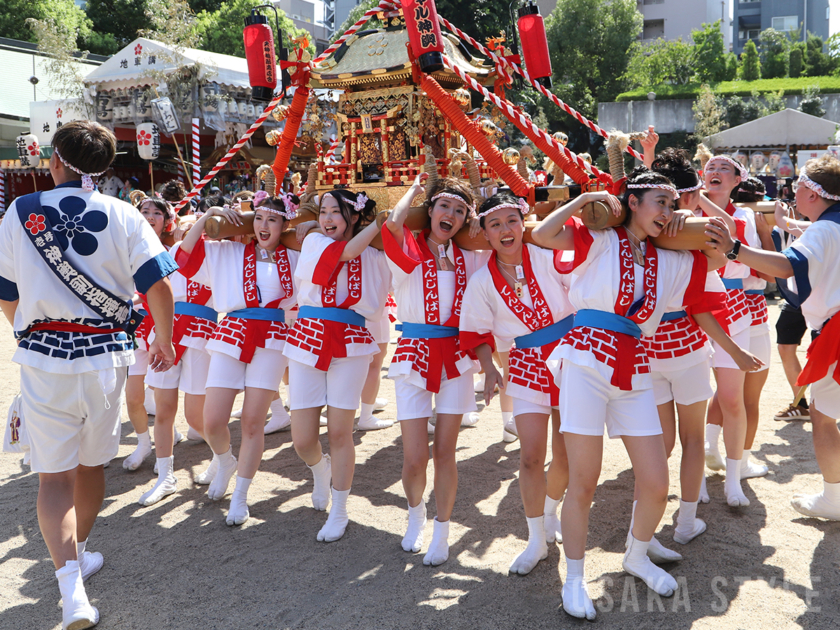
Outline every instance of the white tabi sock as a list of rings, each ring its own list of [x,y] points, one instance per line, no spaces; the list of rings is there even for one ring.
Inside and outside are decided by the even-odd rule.
[[[249,517],[249,511],[247,503],[247,496],[252,480],[237,475],[235,487],[231,500],[228,514],[226,518],[226,523],[228,526],[241,525],[247,521]]]
[[[557,514],[558,507],[563,499],[552,499],[550,496],[546,495],[544,506],[544,525],[546,542],[549,543],[555,542],[562,543],[562,535],[560,518]]]
[[[840,483],[829,483],[824,481],[824,488],[821,493],[813,495],[798,494],[792,499],[791,504],[796,511],[807,516],[823,518],[831,520],[840,520]]]
[[[313,473],[314,485],[311,497],[313,506],[316,510],[325,511],[329,505],[330,501],[331,468],[329,454],[322,454],[321,460],[313,466],[308,466]]]
[[[427,520],[427,515],[425,502],[421,501],[417,506],[413,507],[408,504],[408,522],[405,536],[402,540],[402,547],[404,551],[416,553],[422,549],[424,538],[424,530]]]
[[[219,470],[210,484],[207,493],[209,498],[215,502],[223,498],[227,492],[230,481],[237,469],[237,460],[232,454],[232,450],[230,447],[226,453],[219,454]]]
[[[437,566],[444,563],[448,559],[449,553],[448,537],[450,521],[440,522],[435,516],[434,523],[433,536],[428,550],[423,559],[423,564],[429,566]]]
[[[630,574],[640,578],[653,590],[660,595],[668,597],[672,595],[678,587],[676,580],[667,572],[653,564],[647,554],[649,543],[637,540],[631,535],[629,545],[624,557],[623,568]]]
[[[726,458],[726,474],[724,486],[724,490],[728,505],[734,507],[742,507],[749,506],[750,502],[744,494],[741,485],[741,460]]]
[[[62,628],[76,627],[81,628],[88,628],[99,622],[99,611],[91,605],[86,594],[81,573],[79,561],[68,561],[65,566],[55,572],[61,594],[63,623]],[[86,620],[88,625],[83,624]]]
[[[705,454],[706,464],[711,470],[719,471],[724,469],[725,465],[719,447],[719,439],[722,429],[722,425],[706,424]]]
[[[203,471],[194,476],[194,483],[201,485],[205,485],[211,483],[218,471],[219,467],[219,457],[214,452],[211,461],[207,468]]]
[[[596,610],[589,596],[584,573],[584,567],[585,557],[577,560],[573,560],[566,556],[567,575],[562,587],[562,602],[564,610],[570,615],[577,618],[585,618],[591,621],[596,618]]]
[[[672,550],[666,548],[653,536],[647,546],[647,554],[651,561],[655,563],[660,564],[682,560],[681,554]],[[632,536],[635,519],[635,513],[638,501],[634,501],[632,511],[630,528],[627,536],[625,548],[629,548]]]
[[[544,516],[526,518],[528,526],[529,534],[528,542],[525,550],[516,557],[510,567],[509,572],[521,575],[525,575],[531,572],[539,562],[547,557],[548,553],[544,523]]]
[[[148,430],[143,433],[137,433],[138,444],[135,449],[123,462],[123,468],[130,471],[136,471],[144,460],[151,454],[152,450],[150,433]]]
[[[139,505],[150,506],[160,501],[165,497],[174,493],[177,491],[177,481],[173,473],[174,463],[173,456],[157,458],[158,479],[154,487],[142,495],[139,500]]]
[[[750,461],[751,451],[746,449],[745,449],[741,458],[740,479],[744,479],[762,477],[767,475],[769,470],[767,466],[762,464],[758,464]]]
[[[512,412],[506,412],[502,411],[503,427],[503,442],[508,443],[514,442],[518,438],[518,434],[514,418]]]
[[[688,502],[681,500],[679,510],[677,516],[677,524],[674,534],[674,541],[681,544],[686,544],[701,534],[706,530],[706,523],[700,519],[696,518],[696,513],[698,501]]]
[[[341,491],[331,488],[332,504],[328,518],[326,522],[317,535],[317,541],[332,542],[342,539],[349,521],[346,504],[351,490]]]

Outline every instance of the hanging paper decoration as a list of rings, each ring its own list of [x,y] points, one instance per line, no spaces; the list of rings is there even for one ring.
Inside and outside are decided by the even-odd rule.
[[[26,168],[37,168],[40,163],[40,149],[37,137],[33,134],[27,134],[16,137],[16,146],[21,167]]]
[[[167,96],[161,98],[157,98],[151,101],[153,119],[164,133],[169,135],[180,130],[181,126],[176,110],[171,101]]]
[[[412,52],[421,70],[426,73],[432,73],[443,69],[443,39],[440,28],[434,0],[401,0]]]
[[[137,126],[137,134],[136,136],[139,156],[145,160],[153,160],[158,158],[160,153],[160,134],[158,126],[154,123],[142,123]]]

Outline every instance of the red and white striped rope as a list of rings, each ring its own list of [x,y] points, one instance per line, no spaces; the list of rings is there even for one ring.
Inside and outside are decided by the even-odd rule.
[[[221,159],[188,194],[175,208],[176,213],[194,198],[238,152],[264,122],[285,95],[285,90],[273,98],[262,114],[251,126],[237,143],[231,147]],[[392,10],[397,6],[389,0],[382,0],[377,8],[369,10],[361,18],[337,40],[312,62],[313,65],[319,63],[337,49],[343,42],[357,31],[378,12],[382,10]]]
[[[384,11],[396,10],[399,6],[394,2],[390,0],[382,0],[377,7],[371,9],[364,13],[362,17],[355,23],[337,40],[320,54],[312,63],[316,65],[328,57],[334,52],[350,37],[354,34],[375,15],[379,12]]]
[[[200,180],[200,122],[198,118],[192,118],[192,187],[198,184]]]
[[[608,174],[601,171],[578,156],[566,147],[561,144],[545,131],[537,126],[526,116],[522,112],[515,109],[510,102],[491,92],[481,85],[452,62],[448,57],[444,55],[444,64],[466,82],[472,89],[477,91],[494,104],[507,117],[513,121],[514,118],[566,156],[570,160],[586,171],[592,172],[598,179],[607,183],[612,183],[612,177]]]
[[[177,179],[183,183],[187,183],[182,162],[180,159],[176,159],[177,169]]]
[[[513,72],[519,73],[531,86],[580,123],[605,139],[609,138],[609,133],[571,107],[543,86],[533,80],[524,68],[496,54],[441,16],[438,16],[441,24],[446,28],[468,42],[490,58],[506,78]],[[626,151],[638,160],[643,161],[643,156],[628,144]]]
[[[335,138],[332,142],[331,145],[325,155],[324,160],[325,164],[331,163],[335,159],[335,155],[338,148],[341,142],[339,138]]]

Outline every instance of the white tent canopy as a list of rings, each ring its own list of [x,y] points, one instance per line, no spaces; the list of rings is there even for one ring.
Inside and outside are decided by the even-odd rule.
[[[227,87],[250,88],[246,59],[188,48],[175,49],[157,41],[139,37],[85,77],[85,82],[107,90],[138,87],[152,83],[149,73],[153,71],[171,72],[180,67],[198,65],[200,69],[199,78],[205,81],[211,81]]]
[[[703,143],[713,148],[770,147],[786,147],[792,145],[825,145],[832,144],[838,128],[836,123],[791,109],[784,110],[743,124],[705,138]]]

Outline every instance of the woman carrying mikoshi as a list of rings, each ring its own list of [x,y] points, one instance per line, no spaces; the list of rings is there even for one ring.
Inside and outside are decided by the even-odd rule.
[[[288,331],[283,310],[293,307],[296,302],[294,275],[300,253],[286,248],[280,240],[288,220],[295,218],[298,198],[288,194],[265,199],[255,209],[254,229],[255,238],[246,245],[235,241],[205,242],[203,231],[207,218],[218,215],[234,225],[241,225],[240,215],[233,209],[213,207],[197,221],[180,246],[177,259],[183,275],[212,288],[215,308],[227,314],[205,346],[211,357],[206,389],[204,436],[214,453],[209,468],[196,478],[197,483],[209,483],[208,497],[215,501],[224,498],[233,474],[238,474],[226,521],[227,525],[242,525],[249,517],[247,494],[260,463],[264,448],[264,425],[269,406],[276,394],[287,363],[282,353]],[[228,426],[235,398],[244,389],[239,460],[233,456]]]
[[[587,230],[578,219],[566,224],[584,204],[594,200],[605,201],[617,216],[621,211],[621,201],[605,192],[587,193],[554,212],[531,233],[535,242],[542,247],[574,251],[574,260],[569,266],[575,275],[568,296],[576,311],[575,326],[554,351],[548,361],[563,360],[560,375],[560,414],[569,463],[570,482],[562,509],[563,535],[568,574],[563,587],[563,607],[572,616],[594,619],[596,612],[587,592],[584,574],[584,559],[589,513],[601,469],[604,425],[612,438],[621,437],[630,457],[639,491],[629,543],[622,567],[662,596],[671,596],[678,586],[675,579],[652,563],[646,553],[665,508],[668,491],[668,471],[661,426],[657,414],[647,356],[639,336],[654,333],[664,313],[679,310],[703,299],[709,260],[701,253],[658,250],[647,238],[660,235],[672,217],[677,192],[668,179],[639,166],[629,177],[623,200],[628,209],[626,225],[602,231]]]
[[[477,361],[459,345],[459,327],[467,283],[470,277],[490,257],[488,252],[463,251],[451,240],[474,212],[473,198],[469,188],[456,179],[441,180],[425,204],[430,218],[430,227],[415,237],[404,224],[413,200],[424,192],[419,176],[397,205],[382,230],[384,247],[394,280],[394,291],[402,333],[389,370],[389,377],[395,381],[398,420],[402,432],[404,456],[402,479],[408,502],[408,527],[401,545],[405,551],[418,552],[422,549],[426,514],[424,495],[429,454],[427,423],[432,414],[433,397],[437,419],[434,432],[433,456],[435,467],[434,491],[437,511],[432,540],[423,561],[427,565],[439,565],[447,560],[449,555],[448,532],[457,489],[456,445],[463,415],[476,409],[472,375],[477,369]]]
[[[462,349],[474,349],[485,372],[485,399],[488,403],[497,384],[512,400],[514,417],[521,445],[519,485],[528,526],[528,546],[513,561],[509,571],[523,575],[530,572],[548,553],[547,542],[563,541],[557,509],[568,484],[568,464],[563,437],[560,432],[559,391],[545,360],[571,328],[574,310],[568,299],[568,276],[560,273],[562,253],[523,243],[524,216],[530,212],[527,202],[508,193],[497,193],[481,205],[478,216],[484,234],[494,251],[487,265],[475,273],[469,282],[465,296],[461,332]],[[495,367],[491,358],[497,339],[506,346],[513,344],[509,357],[509,373],[506,383]],[[548,471],[544,473],[550,417],[552,430],[552,458]]]
[[[376,203],[363,192],[336,189],[321,194],[318,221],[320,232],[310,232],[304,240],[295,276],[298,286],[298,315],[283,352],[289,359],[289,401],[295,450],[314,474],[312,501],[315,510],[326,510],[332,500],[329,517],[317,536],[318,541],[333,542],[343,537],[348,522],[347,503],[354,474],[355,450],[352,436],[355,412],[359,405],[371,358],[380,350],[366,325],[367,320],[377,322],[382,318],[390,282],[390,273],[383,253],[370,246],[385,216],[375,217]],[[331,455],[323,454],[319,438],[319,415],[324,404],[327,408],[327,424]]]

